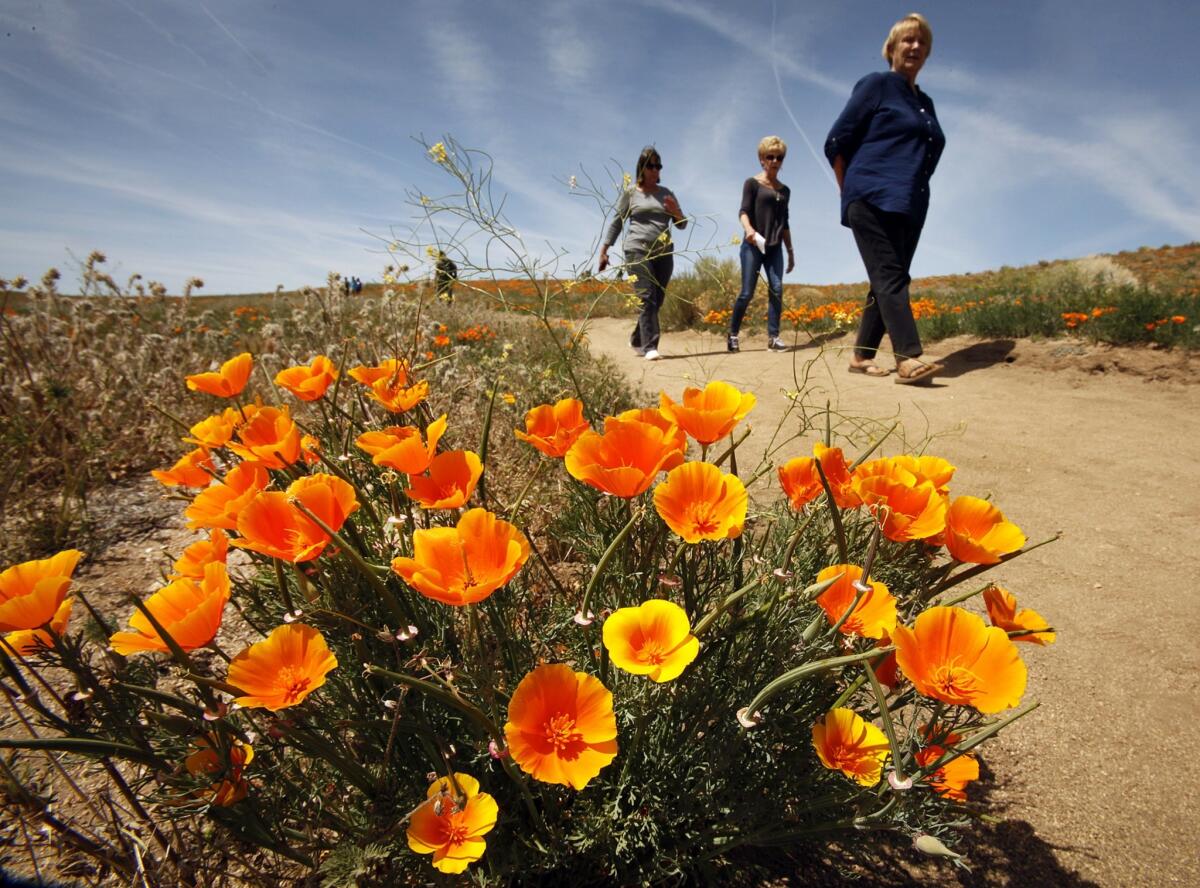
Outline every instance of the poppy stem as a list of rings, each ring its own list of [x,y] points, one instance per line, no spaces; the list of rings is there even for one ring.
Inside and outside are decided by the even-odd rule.
[[[600,578],[604,573],[609,563],[633,528],[642,513],[638,511],[634,511],[624,527],[620,530],[601,557],[583,594],[580,612],[586,619],[588,612],[588,604]]]
[[[869,458],[898,427],[900,423],[895,423],[865,451],[857,457],[848,467],[851,472]]]
[[[846,665],[863,661],[879,655],[889,653],[895,649],[894,644],[883,648],[874,648],[868,651],[828,658],[803,665],[782,674],[763,687],[745,709],[750,713],[757,713],[765,703],[789,687],[811,676]]]
[[[498,393],[500,381],[500,374],[498,370],[493,380],[482,426],[479,450],[479,457],[484,469],[477,486],[480,502],[483,508],[488,508],[487,480],[486,468],[491,428],[494,410],[494,404]]]
[[[540,475],[543,468],[546,463],[546,459],[539,459],[536,464],[534,469],[525,485],[512,505],[506,510],[508,514],[508,521],[513,522],[518,513],[525,498]]]
[[[898,780],[904,781],[905,777],[902,768],[901,752],[890,713],[882,687],[875,674],[873,665],[869,662],[862,663],[865,672],[865,676],[871,685],[874,696],[879,709],[884,731],[888,739],[892,758],[892,766]]]
[[[290,592],[281,559],[277,558],[273,558],[276,579],[278,588],[287,613],[290,614],[294,613],[296,609],[292,598]]]
[[[1017,720],[1027,715],[1039,707],[1040,703],[1035,701],[1023,708],[975,733],[965,742],[953,749],[948,751],[936,760],[927,764],[910,776],[915,781],[919,781],[938,770],[955,759],[965,754]]]
[[[848,551],[845,534],[838,507],[834,498],[831,487],[821,464],[820,460],[814,460],[814,465],[826,496],[826,500],[834,529],[839,555],[840,563],[845,564],[849,563]]]
[[[337,544],[341,551],[358,569],[386,604],[399,625],[416,624],[423,633],[427,628],[420,622],[415,612],[408,608],[402,608],[400,601],[380,578],[375,571],[362,557],[357,550],[298,499],[293,499],[292,503],[298,510],[319,527]]]
[[[963,581],[970,579],[995,567],[999,564],[1005,563],[1050,543],[1057,542],[1061,537],[1060,533],[1035,544],[1000,557],[998,562],[994,564],[977,564],[954,575],[948,576],[928,595],[930,599]]]
[[[736,467],[735,453],[736,449],[748,436],[752,430],[750,427],[745,427],[735,440],[731,431],[730,436],[730,446],[713,460],[711,460],[712,464],[719,466],[728,458],[732,460],[731,469],[732,474],[737,474]],[[754,474],[747,482],[745,486],[750,486],[762,473]],[[763,471],[764,472],[770,468],[769,464]]]

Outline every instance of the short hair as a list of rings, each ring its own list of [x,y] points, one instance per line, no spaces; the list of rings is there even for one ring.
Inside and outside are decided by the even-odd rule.
[[[927,56],[932,50],[932,31],[928,21],[923,15],[914,12],[907,15],[893,25],[883,45],[882,52],[883,57],[891,66],[894,47],[902,32],[914,26],[918,28],[925,41],[927,49]]]
[[[641,184],[644,170],[647,164],[653,161],[661,165],[662,161],[657,149],[652,145],[647,145],[642,150],[636,164],[636,168],[635,183]]]
[[[787,152],[787,145],[781,138],[775,135],[768,135],[761,140],[758,145],[758,156],[761,160],[768,153],[776,153],[785,156]]]

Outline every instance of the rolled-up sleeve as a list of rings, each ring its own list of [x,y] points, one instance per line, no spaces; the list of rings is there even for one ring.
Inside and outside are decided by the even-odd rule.
[[[861,78],[853,89],[851,96],[842,112],[834,123],[827,137],[824,147],[824,152],[831,165],[840,154],[848,163],[858,148],[869,125],[871,117],[877,109],[881,98],[881,74],[873,73]]]

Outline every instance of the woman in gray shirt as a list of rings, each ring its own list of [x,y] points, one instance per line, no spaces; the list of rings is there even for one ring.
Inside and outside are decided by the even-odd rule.
[[[623,243],[624,265],[642,305],[640,316],[630,339],[631,346],[649,361],[660,359],[658,348],[660,333],[658,314],[665,297],[665,291],[673,272],[673,247],[670,235],[670,224],[686,229],[687,222],[673,193],[659,184],[662,165],[661,158],[655,147],[647,146],[638,158],[636,169],[636,186],[625,189],[618,198],[613,219],[607,227],[602,240],[598,269],[602,273],[609,265],[608,251],[628,222],[628,228]]]

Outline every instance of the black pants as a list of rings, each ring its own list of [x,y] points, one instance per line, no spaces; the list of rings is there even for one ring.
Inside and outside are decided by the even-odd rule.
[[[660,338],[659,311],[664,301],[666,288],[673,273],[673,254],[652,256],[644,253],[629,252],[625,257],[625,266],[628,274],[637,278],[632,285],[641,302],[641,312],[630,340],[631,346],[644,351],[657,350]]]
[[[921,226],[905,214],[882,212],[865,201],[854,201],[847,209],[847,218],[866,268],[870,285],[855,344],[855,354],[861,360],[873,359],[885,332],[889,335],[896,360],[918,357],[923,351],[910,303],[909,292],[911,263],[921,232]]]

